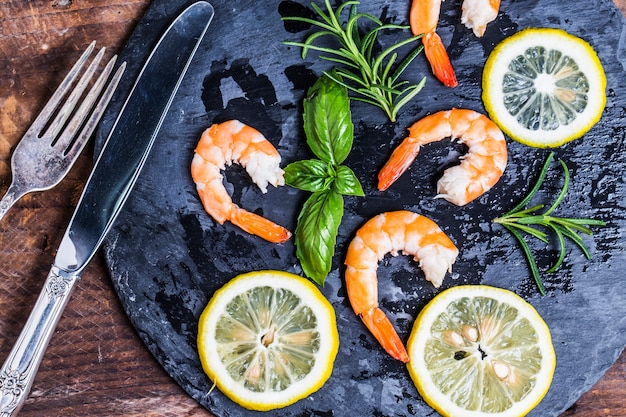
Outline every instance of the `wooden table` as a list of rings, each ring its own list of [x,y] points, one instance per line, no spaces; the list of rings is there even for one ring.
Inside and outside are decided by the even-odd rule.
[[[53,337],[29,398],[20,416],[211,416],[175,384],[144,347],[125,315],[109,280],[103,260],[97,256],[88,267]],[[10,179],[10,157],[12,149],[81,51],[94,39],[102,46],[108,46],[107,56],[120,51],[130,33],[149,5],[149,0],[0,0],[0,187],[3,195]],[[92,164],[92,150],[88,149],[81,157],[66,179],[54,189],[26,196],[9,212],[0,225],[0,360],[4,360],[21,329],[38,294]],[[575,417],[626,416],[626,353],[624,353],[603,378],[570,409],[562,416]],[[613,0],[625,14],[626,0]]]

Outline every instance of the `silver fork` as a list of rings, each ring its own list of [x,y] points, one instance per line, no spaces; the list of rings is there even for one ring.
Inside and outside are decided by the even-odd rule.
[[[108,80],[116,61],[116,55],[111,58],[88,92],[86,90],[97,69],[106,49],[102,47],[80,78],[79,77],[82,69],[95,48],[96,41],[93,41],[72,68],[18,144],[13,153],[11,161],[12,181],[6,193],[0,202],[0,221],[17,200],[29,192],[47,190],[58,184],[71,168],[92,134],[112,96],[125,69],[125,62],[121,65],[110,80]]]

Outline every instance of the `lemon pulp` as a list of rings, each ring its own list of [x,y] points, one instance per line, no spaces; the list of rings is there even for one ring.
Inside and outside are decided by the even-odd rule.
[[[549,330],[542,318],[531,305],[510,291],[484,285],[455,287],[439,294],[424,308],[417,318],[407,345],[410,359],[407,365],[412,378],[424,400],[444,416],[484,417],[509,417],[526,415],[545,395],[551,383],[556,361]]]
[[[258,271],[238,276],[216,292],[205,308],[199,320],[198,349],[203,369],[223,393],[237,403],[249,409],[263,411],[283,407],[309,395],[319,389],[330,376],[338,347],[338,336],[334,311],[329,302],[311,282],[299,276],[279,271]]]
[[[606,78],[600,61],[594,50],[587,42],[560,29],[542,28],[531,28],[523,30],[501,42],[489,56],[483,71],[483,101],[492,120],[512,138],[527,145],[538,147],[555,147],[583,136],[600,118],[606,103]]]

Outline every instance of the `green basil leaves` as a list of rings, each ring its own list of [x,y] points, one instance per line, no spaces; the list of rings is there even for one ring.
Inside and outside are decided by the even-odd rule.
[[[298,216],[295,234],[296,253],[305,275],[322,286],[332,267],[337,235],[344,211],[343,195],[358,196],[364,195],[360,182],[352,170],[343,164],[352,149],[354,127],[351,119],[350,104],[347,89],[326,76],[322,76],[309,90],[303,105],[304,130],[308,146],[318,159],[303,160],[294,162],[285,167],[285,182],[290,186],[313,193],[305,202]]]

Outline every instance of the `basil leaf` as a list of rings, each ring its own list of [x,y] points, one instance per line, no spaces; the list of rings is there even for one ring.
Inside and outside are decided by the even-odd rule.
[[[351,120],[350,105],[347,89],[325,75],[318,79],[314,85],[310,88],[303,104],[304,129],[307,139],[307,143],[315,155],[323,161],[336,165],[341,164],[347,157],[352,147],[354,127]]]
[[[342,165],[337,167],[336,174],[336,178],[333,184],[333,189],[339,193],[343,195],[364,196],[364,193],[361,185],[358,179],[352,170],[348,166]]]
[[[329,188],[333,180],[329,175],[329,169],[328,164],[316,159],[304,160],[294,162],[288,165],[284,169],[284,178],[287,185],[306,191],[314,192],[324,190]]]
[[[338,230],[343,214],[344,207],[343,196],[331,190],[326,190],[319,192],[313,193],[304,204],[299,215],[295,235],[296,254],[306,275],[318,284],[322,286],[331,269]]]

